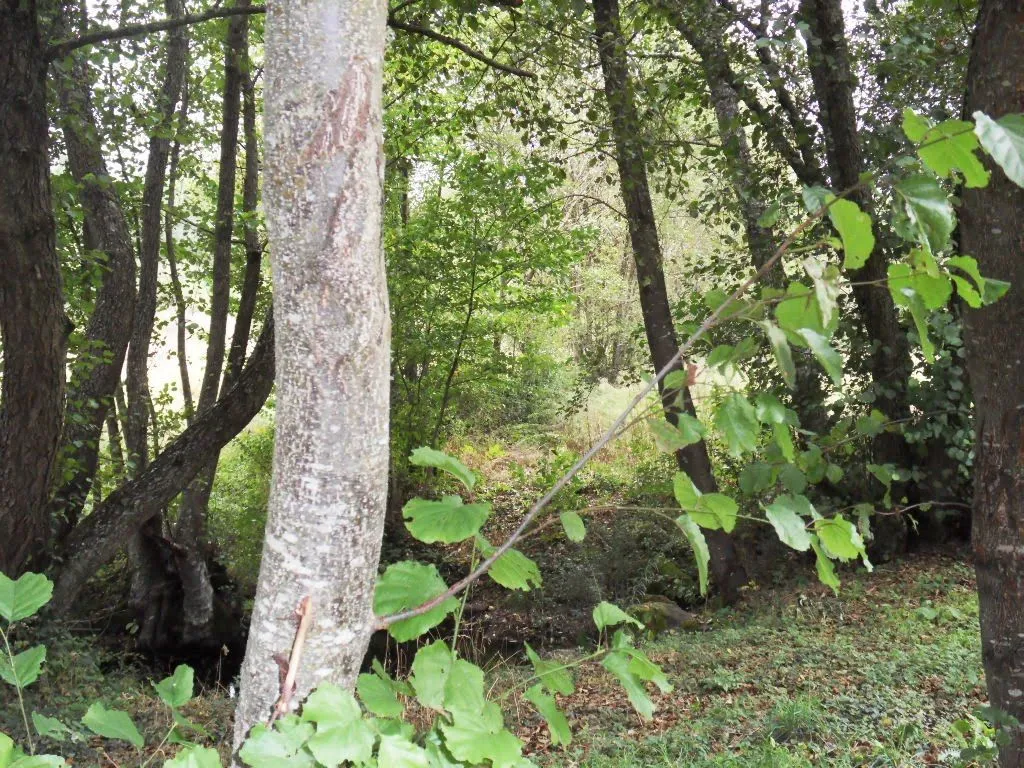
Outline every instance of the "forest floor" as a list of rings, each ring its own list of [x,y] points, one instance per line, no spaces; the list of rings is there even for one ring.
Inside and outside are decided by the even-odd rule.
[[[619,688],[597,664],[578,669],[575,694],[560,699],[574,729],[574,741],[567,749],[550,746],[546,728],[527,705],[514,695],[527,670],[491,659],[489,665],[496,695],[512,690],[506,701],[511,726],[527,744],[527,752],[539,765],[572,768],[636,768],[650,766],[785,768],[800,766],[979,766],[959,756],[965,742],[955,728],[970,732],[967,741],[983,745],[985,724],[974,716],[985,700],[972,569],[962,561],[944,554],[912,555],[877,568],[873,574],[845,572],[839,598],[813,580],[796,576],[786,585],[754,591],[739,608],[706,613],[706,631],[661,634],[645,646],[650,656],[665,668],[675,690],[655,697],[658,708],[651,722],[641,722]],[[158,744],[169,722],[144,673],[131,659],[99,658],[85,640],[52,640],[45,676],[29,691],[29,708],[73,722],[95,699],[131,713],[151,744]],[[44,742],[42,747],[66,755],[75,766],[137,766],[148,757],[160,765],[168,753],[136,752],[94,737],[87,742]],[[234,703],[223,686],[204,689],[185,711],[226,752]],[[0,728],[20,738],[22,727],[13,700],[0,704]],[[568,660],[580,651],[562,650],[553,655]]]

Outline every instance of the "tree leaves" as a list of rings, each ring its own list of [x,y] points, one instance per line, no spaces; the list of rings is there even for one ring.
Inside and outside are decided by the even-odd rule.
[[[436,641],[419,649],[413,661],[411,683],[418,701],[425,707],[440,711],[444,709],[444,693],[447,680],[453,661],[452,650],[442,641]]]
[[[435,566],[408,561],[392,564],[378,580],[374,598],[374,611],[379,616],[391,615],[415,608],[444,593],[448,589]],[[446,615],[457,608],[459,602],[450,597],[424,614],[399,621],[389,626],[387,631],[399,642],[414,639],[443,621]]]
[[[865,550],[863,541],[855,526],[841,515],[836,514],[832,519],[820,518],[815,520],[815,530],[820,541],[831,556],[844,561],[848,561],[864,555]]]
[[[0,654],[0,678],[9,684],[18,688],[24,688],[35,682],[40,677],[42,666],[46,657],[46,647],[42,645],[37,645],[19,653],[10,658],[6,653]]]
[[[530,591],[531,585],[537,587],[542,586],[542,578],[538,567],[534,561],[514,548],[508,550],[492,564],[487,573],[492,580],[504,587],[515,590]],[[476,540],[484,557],[490,557],[496,549],[484,538],[478,535]]]
[[[806,523],[801,515],[810,505],[806,498],[801,496],[796,497],[784,494],[780,496],[771,504],[765,507],[766,516],[783,543],[798,551],[807,551],[811,545],[811,536],[806,527]]]
[[[708,587],[708,565],[710,561],[710,554],[706,540],[699,526],[687,513],[678,517],[675,522],[686,537],[692,548],[698,569],[699,585],[701,596],[706,595]]]
[[[407,528],[416,539],[428,544],[438,542],[449,544],[460,542],[477,534],[490,515],[491,505],[484,503],[464,504],[462,498],[456,495],[448,495],[438,501],[415,498],[411,499],[403,508]]]
[[[978,111],[973,114],[975,121],[975,132],[982,146],[1002,169],[1008,178],[1018,186],[1024,187],[1024,114],[1008,114],[994,121],[982,112]]]
[[[594,608],[592,613],[594,621],[599,631],[603,631],[610,626],[626,623],[633,624],[639,628],[643,628],[643,624],[615,605],[606,601],[602,601]]]
[[[12,623],[32,616],[49,601],[53,590],[53,582],[41,574],[26,572],[15,581],[0,572],[0,617]]]
[[[419,447],[412,451],[410,458],[410,463],[417,466],[438,468],[450,474],[459,480],[468,490],[472,490],[476,482],[476,476],[459,460],[440,451],[427,447]]]
[[[569,540],[576,543],[582,542],[585,538],[586,534],[586,528],[582,519],[577,512],[569,510],[561,513],[559,517],[561,524],[566,535]]]
[[[758,426],[755,409],[744,396],[738,393],[729,394],[715,412],[715,425],[724,438],[730,454],[739,459],[744,453],[754,451],[757,446]]]
[[[949,241],[955,225],[955,215],[947,194],[933,177],[925,174],[915,174],[904,179],[895,186],[895,192],[905,212],[916,231],[921,244],[935,254],[945,248]]]
[[[331,683],[323,683],[307,698],[302,711],[302,721],[315,723],[316,733],[308,738],[307,747],[321,765],[337,765],[343,761],[366,762],[371,758],[376,740],[376,735],[369,722],[364,719],[360,708],[352,694]]]
[[[528,643],[524,643],[527,656],[534,668],[536,674],[540,681],[550,692],[571,695],[575,689],[572,677],[571,671],[562,664],[541,659]]]
[[[823,205],[829,205],[827,215],[838,233],[843,244],[845,269],[856,270],[864,266],[874,249],[875,239],[872,229],[872,221],[870,216],[862,211],[855,202],[845,199],[838,199],[829,191],[819,187],[807,187],[803,195],[805,204],[810,213],[816,213]]]
[[[192,699],[194,686],[194,673],[192,668],[186,665],[178,665],[172,675],[153,685],[160,699],[170,708],[177,709],[183,706]]]
[[[989,174],[975,153],[980,144],[971,123],[957,120],[949,120],[933,126],[930,121],[907,108],[903,113],[903,130],[910,140],[920,145],[917,151],[919,156],[926,166],[940,177],[955,178],[954,171],[958,171],[962,174],[966,188],[979,188],[988,185]]]
[[[800,328],[798,333],[804,340],[816,358],[837,387],[841,387],[843,382],[842,359],[838,352],[832,347],[824,336],[809,328]]]
[[[555,699],[544,692],[542,685],[536,684],[525,691],[524,698],[532,703],[547,723],[553,745],[567,745],[571,743],[572,738],[569,724],[564,714],[559,708]]]
[[[712,530],[721,529],[728,533],[734,529],[737,520],[738,506],[734,500],[722,493],[709,493],[703,495],[699,498],[695,507],[689,513],[691,519],[703,528]]]
[[[144,746],[144,739],[127,713],[118,710],[108,709],[100,702],[93,702],[82,719],[83,724],[93,732],[105,738],[115,739],[129,742],[139,750]]]
[[[772,348],[774,357],[785,382],[788,387],[795,388],[796,384],[796,370],[792,352],[786,334],[780,327],[769,321],[763,321],[759,324],[764,329]]]

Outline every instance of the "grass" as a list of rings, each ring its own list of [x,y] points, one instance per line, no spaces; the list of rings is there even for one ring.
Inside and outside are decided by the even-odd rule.
[[[576,694],[562,700],[577,735],[568,750],[547,747],[545,730],[521,708],[520,731],[542,765],[575,768],[632,768],[662,766],[757,768],[762,767],[980,765],[958,759],[962,745],[953,724],[970,716],[985,700],[972,573],[967,565],[949,558],[917,556],[879,569],[873,574],[844,574],[844,593],[838,599],[816,584],[750,594],[747,608],[715,613],[711,632],[665,635],[648,645],[649,656],[664,667],[676,690],[656,698],[659,708],[651,722],[641,722],[611,680],[594,666],[579,671]]]

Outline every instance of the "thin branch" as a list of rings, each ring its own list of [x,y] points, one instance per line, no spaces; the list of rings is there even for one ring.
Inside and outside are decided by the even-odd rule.
[[[393,28],[428,38],[452,47],[477,60],[493,68],[518,76],[530,79],[536,79],[536,74],[532,72],[513,66],[504,64],[474,49],[457,39],[428,28],[404,22],[389,16],[388,25]]]
[[[65,57],[72,51],[90,45],[128,38],[143,36],[149,34],[197,24],[216,19],[240,15],[251,15],[265,12],[265,5],[254,5],[245,7],[216,8],[206,12],[197,14],[187,14],[179,18],[167,19],[154,22],[128,25],[116,28],[100,28],[77,37],[64,40],[49,46],[46,52],[46,60],[53,60]]]

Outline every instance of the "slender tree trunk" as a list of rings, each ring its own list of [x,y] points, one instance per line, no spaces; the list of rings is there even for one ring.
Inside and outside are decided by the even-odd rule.
[[[1020,338],[1024,332],[1024,245],[1020,229],[1024,214],[1024,190],[1011,183],[1000,169],[994,169],[988,188],[964,190],[960,222],[961,248],[977,257],[982,275],[1011,282],[1010,294],[987,308],[966,311],[968,365],[975,398],[977,435],[972,533],[979,597],[983,657],[990,703],[1024,723],[1024,362]],[[996,119],[1006,113],[1024,112],[1024,97],[1019,85],[1024,77],[1024,1],[1020,0],[982,0],[968,72],[966,114],[979,110]],[[1000,765],[1006,768],[1024,766],[1024,726],[1008,729],[1009,742],[1000,751]]]
[[[29,0],[0,0],[0,125],[0,330],[3,370],[0,398],[0,539],[0,572],[17,577],[34,557],[44,553],[51,532],[47,501],[61,433],[68,324],[64,311],[49,179],[48,124],[46,109],[46,67],[37,22],[36,3]]]
[[[679,348],[675,333],[665,279],[660,246],[649,188],[642,141],[643,132],[637,114],[620,24],[617,0],[593,0],[597,41],[604,79],[605,92],[611,119],[623,200],[627,216],[639,287],[641,308],[648,343],[654,368],[659,371],[677,356]],[[747,577],[732,539],[722,531],[705,531],[711,555],[711,569],[725,602],[734,602]],[[677,452],[679,466],[689,473],[697,486],[704,492],[713,491],[717,487],[706,445],[703,441]],[[676,419],[675,393],[667,393],[661,386],[666,416],[673,423]],[[692,397],[686,389],[683,407],[688,414],[695,415]]]
[[[71,174],[80,186],[86,249],[103,254],[103,278],[86,331],[86,339],[71,372],[67,396],[61,459],[71,475],[55,492],[53,502],[56,539],[61,542],[77,522],[97,468],[100,435],[114,391],[118,385],[132,329],[136,294],[136,260],[130,230],[103,156],[99,131],[91,103],[90,72],[85,59],[78,54],[71,71],[57,77],[60,105],[60,118]],[[64,6],[59,25],[65,32],[73,29],[70,16],[77,10]]]
[[[281,323],[274,469],[264,550],[235,719],[235,747],[239,746],[254,723],[265,720],[281,693],[276,655],[287,655],[296,633],[292,614],[306,597],[311,601],[314,622],[306,638],[294,701],[297,705],[316,684],[328,680],[352,688],[373,627],[372,604],[387,499],[390,323],[381,236],[383,171],[381,95],[387,9],[383,0],[339,4],[333,0],[279,0],[268,5],[266,48],[266,106],[267,168],[264,200],[273,261],[275,314]]]
[[[235,386],[164,449],[141,474],[113,492],[75,528],[68,540],[69,558],[59,572],[50,607],[56,614],[67,614],[89,578],[123,549],[133,533],[147,521],[160,513],[216,454],[250,422],[263,406],[273,385],[274,373],[274,325],[272,317],[268,317],[254,350]]]
[[[244,64],[247,60],[248,36],[248,16],[242,15],[230,19],[225,44],[225,70],[214,252],[209,337],[205,367],[196,412],[201,415],[215,402],[221,389],[225,358],[230,292],[238,134]],[[183,549],[183,556],[179,558],[184,596],[183,602],[184,642],[202,642],[211,633],[214,616],[214,590],[210,579],[208,561],[210,555],[207,532],[207,510],[218,458],[216,454],[184,491],[174,535],[175,541]],[[249,312],[248,323],[244,330],[246,340],[254,306],[254,297],[247,308],[244,296],[242,310]],[[240,6],[248,5],[250,0],[241,0]]]

